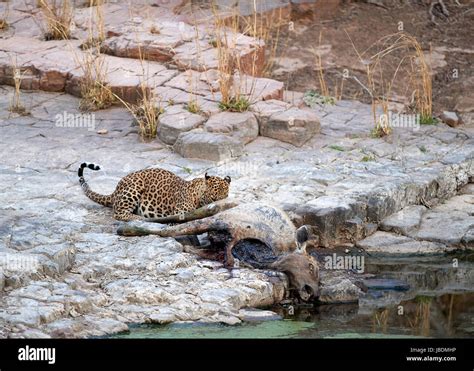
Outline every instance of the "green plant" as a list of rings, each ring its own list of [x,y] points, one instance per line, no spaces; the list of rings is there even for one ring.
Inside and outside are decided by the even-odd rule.
[[[375,157],[372,155],[364,155],[361,160],[361,162],[364,162],[375,161]]]
[[[370,135],[373,138],[381,138],[387,135],[391,132],[391,128],[383,124],[379,121],[375,124],[377,125],[371,130]]]
[[[330,145],[329,148],[330,148],[337,151],[341,151],[342,152],[346,150],[342,147],[338,145]]]
[[[434,125],[438,123],[439,122],[438,119],[430,115],[421,115],[420,118],[420,124],[423,125]]]
[[[189,111],[191,113],[195,113],[195,114],[200,112],[201,110],[199,105],[197,101],[195,100],[191,100],[190,102],[185,105],[185,109]]]
[[[426,153],[428,151],[424,145],[421,145],[419,148],[419,149],[422,153]]]
[[[243,96],[239,96],[241,97],[235,98],[236,97],[231,98],[226,102],[222,101],[219,103],[219,107],[222,111],[241,112],[247,111],[250,105],[250,104],[249,100],[245,97]]]
[[[305,91],[303,98],[304,103],[308,106],[315,109],[316,105],[333,105],[336,103],[336,99],[334,97],[326,96],[320,94],[316,91],[314,90],[310,90],[306,92]]]

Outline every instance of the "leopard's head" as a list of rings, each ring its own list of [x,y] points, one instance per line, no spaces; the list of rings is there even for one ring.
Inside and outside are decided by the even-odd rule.
[[[202,202],[202,206],[228,197],[229,189],[231,178],[227,175],[224,179],[216,176],[209,176],[206,172],[205,176],[206,190]]]

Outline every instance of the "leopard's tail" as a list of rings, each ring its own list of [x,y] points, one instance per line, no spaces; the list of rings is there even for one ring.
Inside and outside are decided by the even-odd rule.
[[[88,198],[97,203],[107,207],[113,207],[113,194],[109,195],[102,195],[91,190],[89,186],[85,180],[83,174],[83,172],[86,167],[90,169],[95,171],[100,170],[100,167],[96,165],[88,163],[82,163],[78,170],[79,182],[84,192]]]

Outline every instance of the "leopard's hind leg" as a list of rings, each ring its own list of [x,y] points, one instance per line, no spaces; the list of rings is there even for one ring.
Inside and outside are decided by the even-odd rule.
[[[113,207],[114,211],[114,219],[122,221],[143,220],[145,219],[141,216],[133,213],[137,210],[139,206],[140,198],[140,192],[134,186],[130,186],[116,191],[114,203]]]

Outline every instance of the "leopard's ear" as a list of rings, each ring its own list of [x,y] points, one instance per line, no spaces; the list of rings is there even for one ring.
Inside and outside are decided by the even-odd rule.
[[[210,177],[206,171],[205,176],[205,178],[206,180],[210,178]]]
[[[231,182],[231,177],[230,176],[226,176],[224,179],[226,182],[230,184]]]

